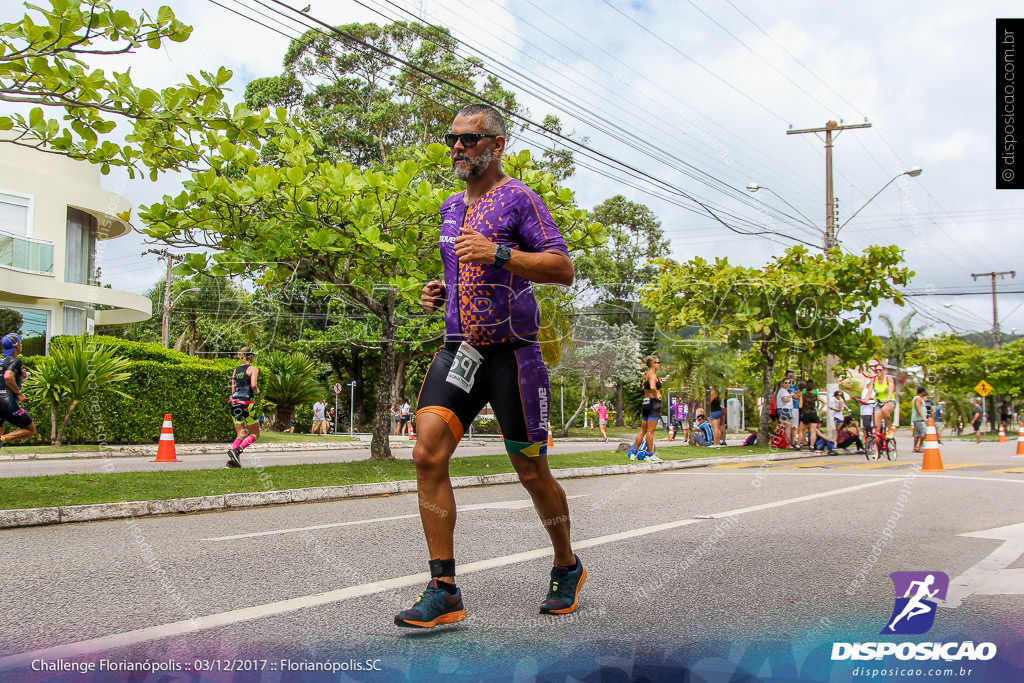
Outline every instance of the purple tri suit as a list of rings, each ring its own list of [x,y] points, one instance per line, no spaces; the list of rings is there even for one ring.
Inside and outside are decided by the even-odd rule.
[[[508,452],[533,457],[545,455],[550,401],[548,376],[537,341],[539,310],[530,281],[490,264],[459,264],[454,247],[462,225],[475,229],[496,244],[527,252],[558,251],[569,254],[564,240],[542,200],[521,181],[513,179],[490,190],[470,207],[466,206],[463,192],[448,198],[440,209],[442,223],[439,247],[444,269],[446,342],[433,359],[419,394],[417,415],[430,411],[444,418],[458,441],[485,404],[490,403],[499,422]],[[453,364],[472,366],[472,382],[462,379],[452,382]],[[483,360],[458,353],[463,342],[473,347]]]

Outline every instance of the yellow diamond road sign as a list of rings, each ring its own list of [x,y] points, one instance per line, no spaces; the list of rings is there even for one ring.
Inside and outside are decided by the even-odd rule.
[[[975,386],[975,391],[983,397],[985,397],[993,391],[993,387],[985,381],[983,380]]]

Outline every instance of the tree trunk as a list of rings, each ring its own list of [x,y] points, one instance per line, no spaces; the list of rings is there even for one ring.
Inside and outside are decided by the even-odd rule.
[[[620,380],[617,384],[616,409],[616,416],[615,427],[624,427],[623,395],[623,384]]]
[[[408,362],[408,358],[403,356],[396,359],[395,364],[395,370],[393,392],[394,397],[403,397],[405,389],[406,371]]]
[[[776,362],[776,357],[766,342],[761,343],[761,353],[765,360],[762,370],[762,384],[763,396],[756,443],[761,446],[770,444],[770,408],[772,393],[772,379]]]
[[[275,431],[284,431],[287,427],[295,411],[295,406],[280,405],[276,405]]]
[[[576,410],[563,427],[563,438],[568,437],[569,429],[575,420],[584,408],[586,401],[586,378],[584,378],[581,391],[581,401]]]
[[[68,425],[72,414],[79,401],[78,399],[72,400],[72,402],[65,416],[59,429],[55,440],[52,445],[59,446],[61,445],[67,426]]]
[[[389,461],[395,459],[390,450],[389,438],[391,431],[391,423],[393,399],[393,382],[389,380],[395,376],[396,347],[395,339],[398,323],[395,314],[395,298],[396,294],[393,290],[385,294],[385,301],[380,302],[384,309],[379,317],[382,324],[382,344],[379,370],[380,374],[377,390],[377,404],[372,429],[371,452],[370,461]]]

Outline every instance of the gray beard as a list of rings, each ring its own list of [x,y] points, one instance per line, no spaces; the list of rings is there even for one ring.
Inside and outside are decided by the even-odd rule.
[[[476,178],[482,175],[486,169],[494,160],[498,158],[496,154],[489,152],[473,159],[467,155],[461,154],[452,159],[454,175],[460,180],[465,181]],[[460,168],[455,166],[456,160],[463,160],[467,162],[466,166]]]

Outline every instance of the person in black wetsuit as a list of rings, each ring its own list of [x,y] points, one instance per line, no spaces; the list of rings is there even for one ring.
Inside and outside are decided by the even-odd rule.
[[[21,391],[21,384],[25,376],[20,357],[22,347],[20,335],[11,333],[2,338],[3,359],[0,363],[0,432],[5,422],[9,423],[18,429],[6,435],[0,435],[0,447],[13,441],[33,437],[36,433],[36,428],[31,416],[19,403],[25,400],[25,396]]]
[[[258,419],[251,409],[255,401],[255,396],[259,391],[257,384],[258,369],[254,364],[255,354],[246,346],[238,352],[238,358],[244,362],[234,370],[231,379],[231,393],[229,401],[229,407],[236,432],[236,438],[228,450],[228,459],[227,467],[232,468],[241,467],[240,456],[243,450],[254,442],[261,435]]]

